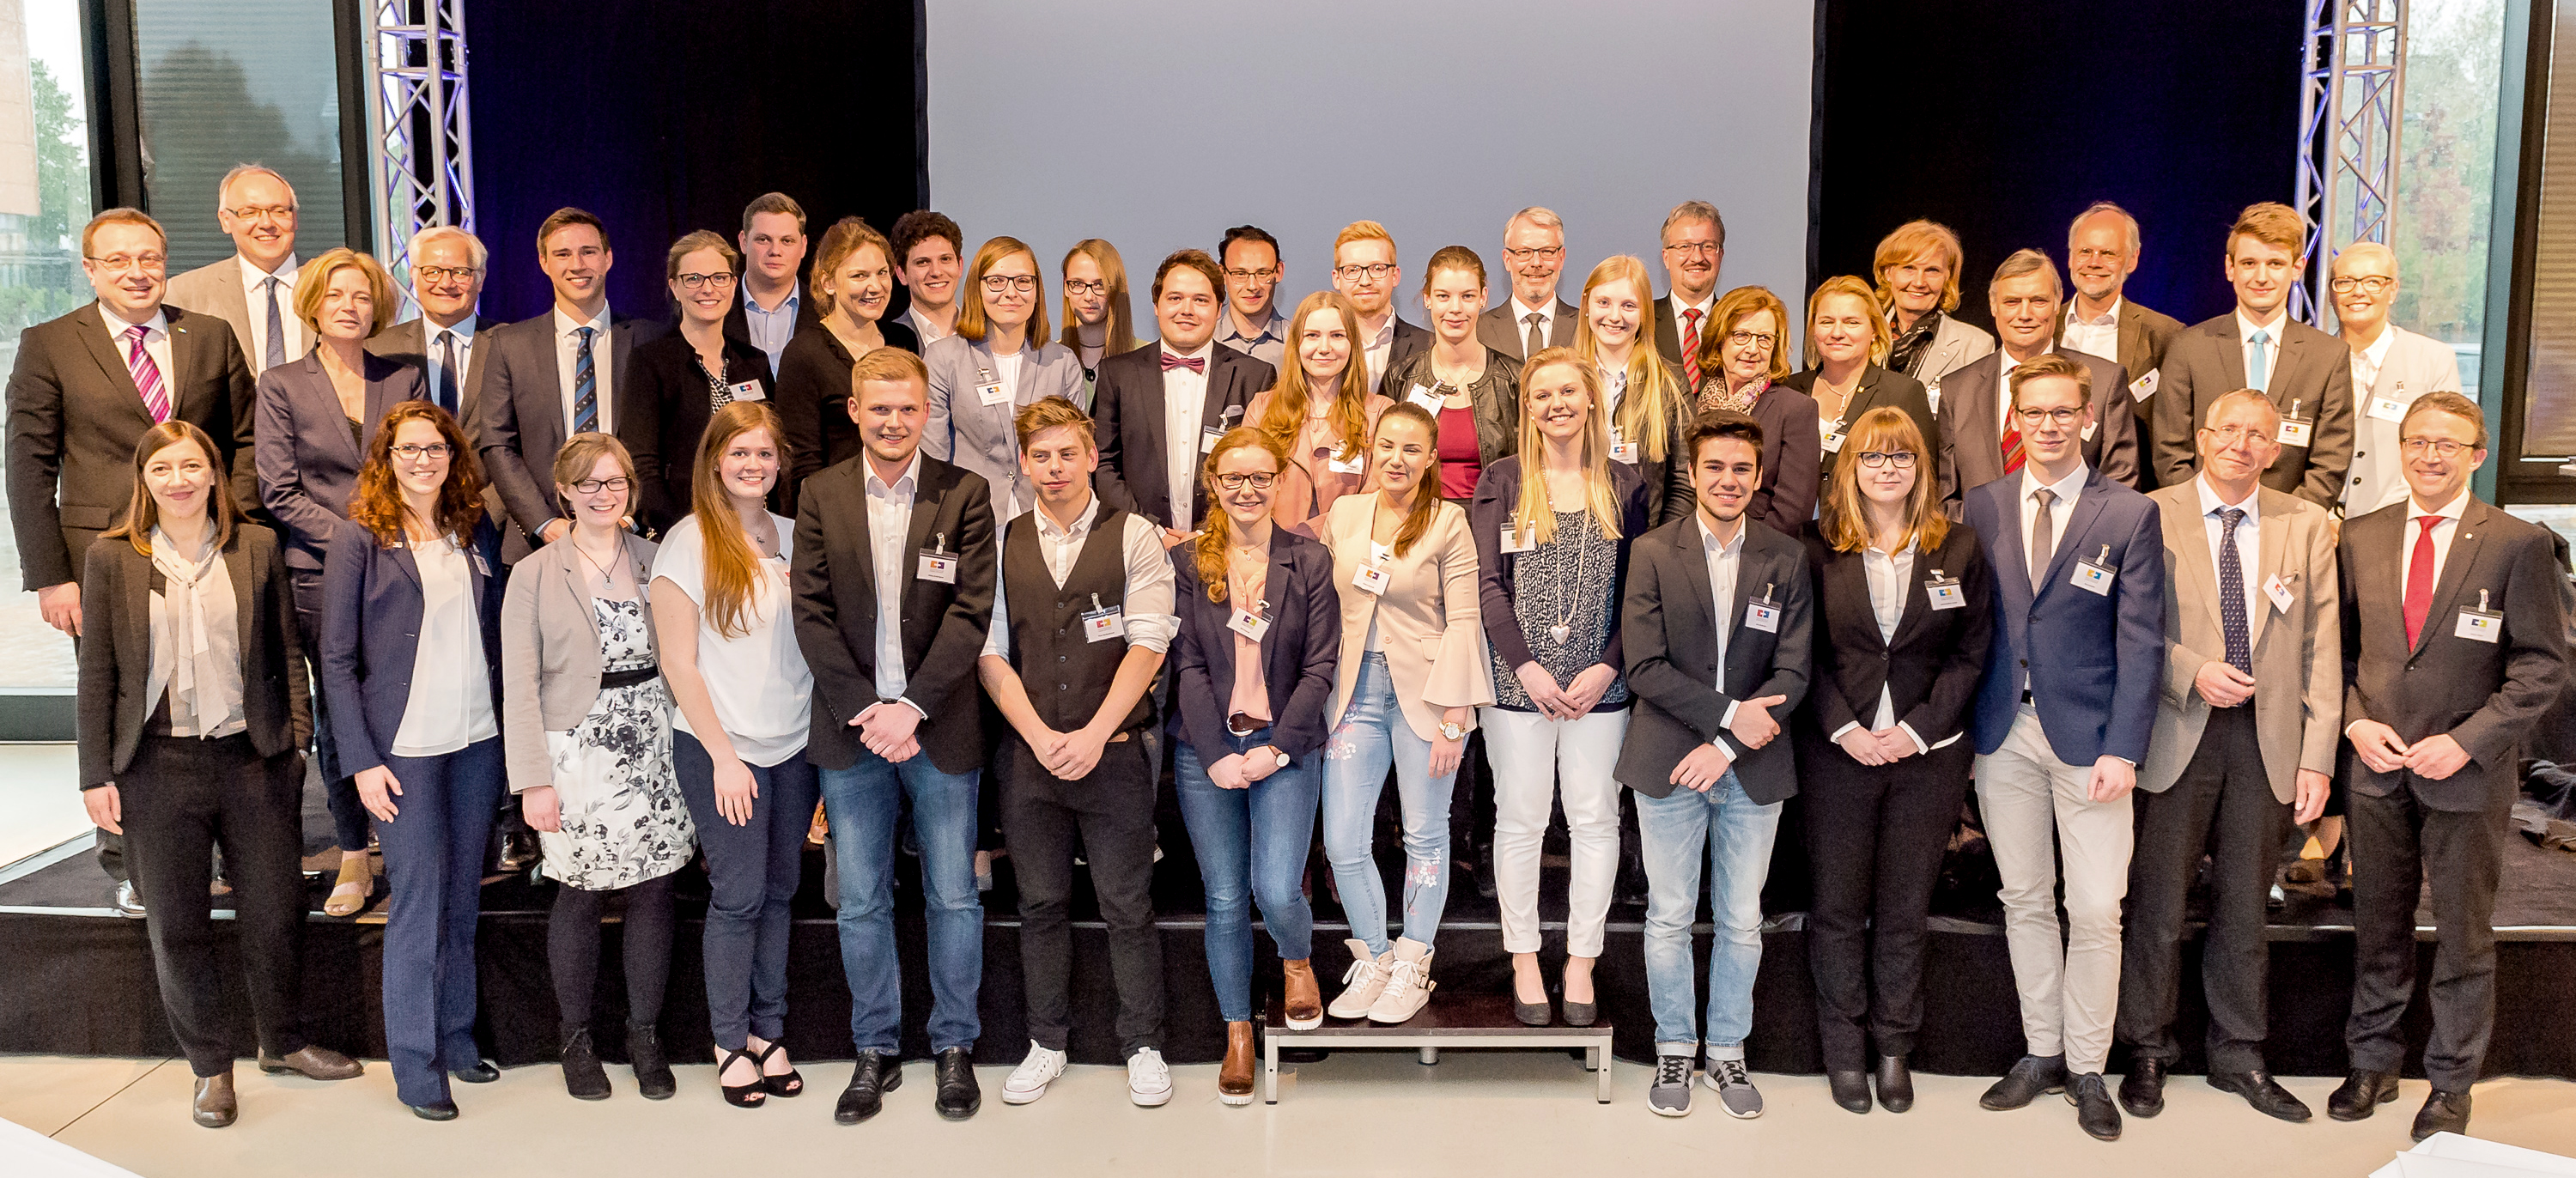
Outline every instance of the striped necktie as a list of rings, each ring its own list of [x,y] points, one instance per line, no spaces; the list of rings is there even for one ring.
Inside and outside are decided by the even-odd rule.
[[[596,393],[596,373],[592,342],[596,329],[585,326],[575,329],[578,337],[576,361],[574,399],[574,433],[595,432],[598,422],[598,401]]]
[[[159,366],[146,347],[145,340],[148,328],[144,325],[135,325],[128,329],[130,343],[127,361],[130,374],[143,403],[156,424],[166,423],[171,418],[171,406]]]

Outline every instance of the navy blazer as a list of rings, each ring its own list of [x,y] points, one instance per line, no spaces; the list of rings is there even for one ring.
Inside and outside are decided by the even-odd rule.
[[[1697,512],[1658,527],[1633,545],[1622,609],[1623,643],[1629,658],[1628,685],[1637,701],[1615,770],[1616,781],[1648,797],[1662,799],[1680,787],[1669,779],[1683,757],[1721,735],[1737,755],[1731,766],[1749,799],[1759,806],[1778,802],[1798,792],[1795,752],[1786,730],[1808,692],[1813,657],[1811,585],[1805,553],[1798,541],[1746,516],[1735,591],[1722,616],[1728,632],[1721,666],[1716,628],[1720,621]],[[1777,694],[1786,698],[1771,712],[1784,731],[1760,749],[1745,749],[1724,729],[1724,715],[1734,703]],[[1748,603],[1759,599],[1767,586],[1781,610],[1776,632],[1746,626]]]
[[[1974,730],[1978,753],[1991,754],[2005,742],[2027,684],[2053,753],[2067,764],[2089,766],[2105,753],[2138,764],[2144,761],[2162,687],[2166,656],[2163,628],[2164,544],[2159,507],[2146,496],[2088,467],[2087,480],[2064,525],[2043,585],[2033,590],[2019,504],[2023,476],[2000,478],[1968,491],[1963,520],[1984,540],[1994,574],[1994,635],[1977,697]],[[2100,558],[2106,549],[2116,575],[2110,593],[2096,594],[2071,583],[2077,559]]]
[[[1480,614],[1491,650],[1508,674],[1534,658],[1514,606],[1518,555],[1501,552],[1501,533],[1519,501],[1521,456],[1507,456],[1484,468],[1469,508],[1470,525],[1480,560]],[[1632,543],[1651,528],[1644,478],[1633,465],[1610,463],[1613,497],[1620,509],[1620,535],[1615,542],[1613,577],[1606,607],[1612,613],[1600,662],[1625,675],[1619,604],[1625,589]],[[1627,702],[1597,704],[1595,710],[1625,710]]]
[[[372,440],[383,417],[395,404],[426,397],[424,369],[402,361],[373,354],[363,356],[365,405],[360,438],[353,441],[335,388],[316,353],[267,371],[256,381],[256,428],[254,451],[260,497],[284,539],[286,567],[299,572],[320,572],[333,535],[344,518],[365,456],[364,445]]]
[[[1321,542],[1275,526],[1270,543],[1271,563],[1264,583],[1271,624],[1262,641],[1263,669],[1273,722],[1270,745],[1296,758],[1322,747],[1327,735],[1325,719],[1336,682],[1341,634],[1340,600],[1333,581],[1332,553]],[[1237,602],[1211,603],[1195,565],[1195,542],[1172,548],[1179,630],[1173,650],[1178,669],[1178,709],[1167,730],[1191,745],[1205,764],[1229,755],[1227,720],[1235,673],[1235,634],[1229,626]]]
[[[364,525],[344,520],[333,535],[326,559],[320,659],[321,690],[330,698],[357,701],[358,706],[332,705],[325,712],[340,772],[350,775],[385,764],[407,706],[424,605],[417,563],[410,547],[387,548]],[[468,550],[483,650],[495,709],[502,701],[500,621],[505,581],[500,560],[500,534],[488,516],[477,523]]]

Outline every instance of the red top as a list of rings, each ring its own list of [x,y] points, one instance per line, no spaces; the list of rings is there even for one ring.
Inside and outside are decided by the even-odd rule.
[[[1445,408],[1439,413],[1437,454],[1441,462],[1441,491],[1444,498],[1463,501],[1472,498],[1481,474],[1481,463],[1472,407],[1466,408]]]

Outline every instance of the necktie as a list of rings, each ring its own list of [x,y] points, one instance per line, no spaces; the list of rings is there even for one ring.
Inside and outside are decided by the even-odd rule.
[[[2217,511],[2221,524],[2217,580],[2227,662],[2241,673],[2251,676],[2250,632],[2242,564],[2235,533],[2247,514],[2242,508],[2228,507]]]
[[[2409,560],[2403,597],[2403,617],[2409,651],[2417,645],[2420,633],[2429,613],[2434,586],[2435,548],[2431,532],[2443,518],[2434,514],[2415,517],[2421,528]]]
[[[1700,342],[1698,322],[1703,312],[1697,309],[1689,309],[1682,312],[1684,322],[1681,331],[1680,349],[1687,387],[1696,391],[1701,381],[1700,365],[1697,358]]]
[[[1525,317],[1527,332],[1525,350],[1522,359],[1526,359],[1545,348],[1545,337],[1542,327],[1544,316],[1537,312],[1533,312]]]
[[[1180,368],[1186,368],[1195,374],[1204,374],[1205,357],[1181,357],[1166,351],[1161,356],[1161,370],[1167,372]]]
[[[2266,330],[2258,329],[2250,337],[2250,349],[2248,353],[2247,380],[2248,387],[2260,390],[2265,388],[2268,369],[2267,347],[2269,336]]]
[[[457,360],[455,349],[455,333],[451,330],[442,330],[439,337],[440,347],[440,374],[438,387],[435,391],[438,405],[452,415],[457,412],[457,395],[458,383],[456,378]]]
[[[578,336],[574,399],[574,429],[575,433],[596,431],[598,422],[598,405],[596,393],[596,376],[592,342],[596,329],[586,326],[575,329]]]
[[[265,298],[266,339],[261,371],[286,364],[286,346],[277,289],[281,284],[278,278],[271,276],[263,282]]]
[[[2034,598],[2045,584],[2047,570],[2053,557],[2054,536],[2052,506],[2056,496],[2052,490],[2042,488],[2032,493],[2038,504],[2035,514],[2029,543],[2030,567],[2030,582]]]
[[[2026,457],[2023,445],[2023,438],[2018,424],[2019,418],[2018,413],[2008,410],[2001,445],[2004,474],[2011,475],[2019,473],[2023,467]]]
[[[135,325],[126,331],[130,338],[129,354],[127,360],[130,374],[145,406],[156,424],[167,422],[171,415],[171,408],[158,365],[145,346],[146,325]]]

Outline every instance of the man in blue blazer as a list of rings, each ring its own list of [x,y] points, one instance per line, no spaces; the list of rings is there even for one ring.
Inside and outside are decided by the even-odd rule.
[[[1982,813],[2002,880],[2001,895],[2027,1045],[2025,1056],[1981,1098],[1989,1110],[2019,1109],[2043,1092],[2066,1092],[2085,1131],[2104,1141],[2120,1136],[2120,1113],[2102,1079],[2119,993],[2122,911],[2133,841],[2131,790],[2147,749],[2163,675],[2163,539],[2159,508],[2147,497],[2087,467],[2080,448],[2098,396],[2088,367],[2062,353],[2048,353],[2019,364],[2008,379],[2027,460],[2019,476],[1992,481],[1967,493],[1964,520],[1984,538],[1995,569],[1995,635],[1977,700],[1975,780]],[[2070,932],[2061,949],[2054,885],[2061,846]]]

